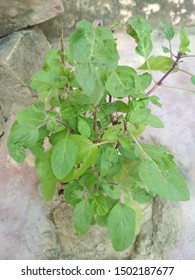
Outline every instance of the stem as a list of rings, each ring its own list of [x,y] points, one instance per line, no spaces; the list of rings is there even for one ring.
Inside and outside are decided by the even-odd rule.
[[[191,73],[187,71],[182,69],[178,69],[178,70],[187,74],[191,76],[193,76],[193,74],[191,74]]]
[[[188,58],[192,57],[195,58],[195,55],[183,55],[182,58]]]
[[[179,55],[177,56],[176,60],[172,66],[164,75],[150,90],[145,94],[149,95],[152,94],[155,89],[159,87],[169,74],[174,70],[178,63],[181,58],[181,54],[177,54]]]
[[[93,114],[94,119],[93,128],[96,134],[97,135],[98,135],[98,131],[97,120],[97,114],[96,109],[98,108],[95,108],[95,110]]]
[[[57,123],[61,125],[66,128],[68,128],[68,126],[63,122],[59,120],[56,120],[56,124]]]
[[[177,87],[166,85],[161,85],[162,87],[171,88],[175,89],[182,90],[194,93],[195,91],[184,88]]]

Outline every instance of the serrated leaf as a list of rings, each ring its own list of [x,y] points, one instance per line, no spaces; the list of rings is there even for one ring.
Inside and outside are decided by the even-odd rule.
[[[71,137],[70,138],[74,140],[74,141],[77,145],[79,147],[79,151],[76,159],[76,163],[77,167],[72,169],[70,173],[61,181],[66,182],[67,182],[79,177],[92,165],[95,163],[98,155],[98,146],[93,144],[90,140],[80,135],[78,135],[74,134],[76,135],[71,135]]]
[[[94,213],[99,216],[103,216],[107,214],[108,210],[108,206],[106,197],[102,195],[98,195],[100,196],[95,197],[94,203],[93,208],[94,206]]]
[[[76,205],[74,209],[73,217],[74,221],[74,225],[76,233],[77,234],[79,235],[84,234],[87,232],[90,226],[92,219],[92,213],[90,204],[88,200],[83,200],[77,204]]]
[[[76,162],[77,154],[78,156],[79,149],[77,145],[73,139],[69,137],[69,134],[67,134],[66,138],[59,141],[54,147],[51,160],[52,162],[52,168],[54,173],[57,178],[61,180],[67,176],[69,174]]]
[[[143,108],[145,109],[139,109],[132,112],[130,116],[130,120],[135,123],[145,122],[147,120],[151,113],[151,110],[147,108]]]
[[[188,49],[190,42],[187,32],[185,28],[181,28],[180,33],[180,42],[179,49],[179,53],[184,54],[188,52],[190,52],[190,51],[189,47]]]
[[[111,239],[113,248],[117,251],[122,251],[126,249],[131,245],[134,240],[135,236],[135,226],[136,228],[135,219],[135,214],[133,210],[129,207],[126,206],[119,203],[112,208],[108,217],[107,223],[109,236]]]
[[[132,96],[136,96],[137,90],[136,86],[137,88],[136,72],[133,68],[126,66],[118,66],[109,76],[105,86],[107,91],[114,97],[122,98],[123,97]]]
[[[195,85],[195,76],[192,76],[191,79],[192,84]]]
[[[151,52],[153,47],[151,37],[152,29],[149,25],[146,20],[145,20],[141,17],[133,17],[128,20],[128,23],[127,32],[130,36],[134,38],[137,44],[136,51],[138,54],[146,58],[148,57]]]
[[[147,60],[147,64],[146,62],[138,68],[140,69],[138,70],[148,70],[148,64],[150,69],[151,70],[160,71],[164,72],[169,70],[173,64],[173,60],[169,57],[163,56],[152,56]]]
[[[39,138],[39,133],[38,129],[34,126],[26,124],[27,125],[19,125],[18,122],[15,122],[12,127],[8,138],[8,150],[10,155],[13,159],[19,163],[22,163],[25,159],[26,155],[24,149],[33,147],[35,145]]]
[[[160,119],[156,116],[154,115],[150,115],[146,120],[145,124],[146,123],[151,126],[155,128],[163,128],[164,126],[164,125]]]
[[[52,149],[50,149],[50,150],[42,154],[42,156],[36,159],[36,171],[40,179],[41,185],[41,192],[45,200],[47,201],[51,200],[55,193],[56,189],[56,184],[57,180],[53,172],[51,162]]]
[[[81,118],[78,118],[78,130],[81,135],[87,138],[89,138],[91,134],[91,128],[87,121],[83,118],[79,117]]]
[[[166,199],[177,200],[189,200],[189,191],[185,182],[181,175],[178,171],[174,162],[171,156],[166,154],[160,156],[156,156],[154,160],[148,155],[147,159],[145,158],[142,162],[139,167],[139,174],[140,178],[150,191],[157,194]]]
[[[174,31],[172,26],[167,22],[164,22],[163,27],[163,28],[165,35],[166,39],[170,41],[172,38],[173,40],[174,35]]]
[[[148,203],[153,200],[154,197],[155,196],[146,191],[146,189],[142,188],[138,187],[140,186],[135,186],[132,190],[133,200],[134,200],[142,204]]]

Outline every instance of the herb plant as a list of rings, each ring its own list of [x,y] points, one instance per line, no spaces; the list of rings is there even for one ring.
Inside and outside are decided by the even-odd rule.
[[[189,39],[184,27],[180,32],[180,45],[177,53],[172,53],[171,42],[174,36],[174,29],[166,22],[163,27],[169,47],[163,47],[164,55],[157,56],[151,55],[153,45],[151,37],[152,29],[142,17],[129,18],[126,31],[136,42],[136,54],[144,58],[145,62],[137,69],[127,66],[118,65],[119,57],[117,50],[116,40],[111,29],[94,25],[84,19],[76,25],[76,30],[69,38],[68,46],[64,47],[62,39],[60,51],[50,50],[48,54],[42,70],[33,75],[30,87],[38,92],[38,101],[30,107],[19,112],[13,125],[8,140],[8,147],[10,156],[19,163],[24,162],[27,149],[35,156],[36,170],[40,179],[42,196],[48,201],[52,199],[59,184],[63,185],[65,201],[74,207],[73,215],[75,227],[75,233],[79,235],[86,233],[91,225],[96,224],[108,227],[108,233],[114,249],[118,251],[124,250],[130,246],[139,232],[142,218],[141,204],[149,203],[157,195],[165,199],[180,201],[189,199],[189,191],[183,178],[177,169],[172,155],[166,152],[165,148],[154,145],[144,144],[139,141],[139,137],[148,125],[157,128],[163,128],[163,123],[157,116],[153,115],[148,107],[151,103],[160,107],[159,98],[153,94],[156,89],[161,86],[167,76],[180,70],[180,62],[189,56]],[[159,81],[155,83],[152,76],[152,71],[162,71],[162,76]],[[189,73],[192,81],[195,85],[195,76]]]

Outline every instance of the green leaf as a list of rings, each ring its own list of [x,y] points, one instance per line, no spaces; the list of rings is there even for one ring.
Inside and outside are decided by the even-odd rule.
[[[103,176],[108,175],[111,171],[112,173],[112,168],[117,164],[119,157],[117,152],[115,148],[113,147],[107,146],[103,152],[102,151],[101,158],[101,175]]]
[[[155,95],[149,97],[151,103],[159,107],[161,107],[161,103],[159,101],[159,97],[157,96],[153,96]]]
[[[74,209],[73,217],[74,221],[74,223],[76,234],[80,235],[85,234],[88,230],[90,226],[92,219],[92,213],[90,204],[88,200],[83,200],[77,204],[76,205]]]
[[[195,85],[195,76],[192,76],[191,79],[192,84]]]
[[[136,226],[135,231],[135,235],[139,234],[142,224],[143,218],[143,213],[141,208],[139,204],[135,202],[131,205],[131,209],[135,212]]]
[[[143,74],[138,76],[139,80],[139,83],[140,81],[142,87],[144,90],[148,88],[150,85],[152,81],[152,77],[151,74],[147,73],[143,73]]]
[[[170,49],[164,46],[162,46],[163,52],[166,53],[170,53]]]
[[[143,108],[145,109],[139,109],[132,112],[130,116],[131,121],[135,123],[145,122],[149,117],[151,112],[151,110],[147,108]]]
[[[135,219],[135,215],[134,211],[130,208],[126,206],[119,203],[112,208],[108,217],[107,224],[108,228],[109,236],[111,239],[113,247],[116,251],[122,251],[126,249],[131,245],[134,240],[135,236],[135,226],[136,228]]]
[[[26,155],[24,149],[25,148],[31,148],[35,145],[39,138],[39,130],[33,125],[28,125],[28,123],[25,125],[19,125],[18,122],[15,122],[12,127],[8,138],[8,150],[10,155],[13,159],[19,163],[22,163],[25,159]]]
[[[39,141],[31,148],[30,149],[31,153],[36,157],[37,157],[37,158],[42,156],[43,152],[44,152],[43,141]]]
[[[105,64],[108,70],[110,70],[115,68],[117,64],[119,57],[116,47],[116,43],[111,31],[105,28],[101,27],[94,27],[91,23],[86,20],[81,20],[76,26],[76,31],[69,37],[70,49],[71,53],[75,61],[79,63],[84,63],[97,59],[101,64]]]
[[[173,60],[169,57],[163,56],[152,56],[147,60],[147,64],[146,62],[138,68],[140,69],[138,70],[148,70],[148,64],[150,69],[151,70],[160,71],[164,72],[169,70],[173,64]]]
[[[107,91],[114,97],[122,98],[123,97],[131,96],[136,97],[137,91],[137,76],[136,72],[133,68],[126,66],[118,66],[109,76],[105,86]]]
[[[190,52],[190,51],[189,47],[188,49],[190,42],[187,32],[185,28],[181,28],[180,33],[180,42],[179,49],[179,53],[184,54],[188,52]]]
[[[89,138],[91,134],[91,128],[87,121],[83,118],[79,117],[81,118],[78,118],[78,130],[81,135],[87,138]]]
[[[95,27],[89,22],[85,20],[79,22],[76,27],[78,29],[69,37],[70,51],[74,60],[76,61],[76,79],[84,91],[86,95],[90,97],[93,104],[97,104],[102,97],[104,93],[104,76],[110,71],[116,68],[118,62],[119,56],[116,48],[116,44],[115,40],[111,31],[102,27]]]
[[[69,137],[69,134],[67,134],[66,138],[59,141],[54,147],[51,160],[52,162],[52,168],[54,173],[57,178],[61,180],[68,175],[75,164],[79,149],[77,145],[73,139]]]
[[[79,151],[76,159],[76,163],[77,167],[72,169],[72,171],[61,181],[66,182],[67,182],[79,177],[91,166],[95,163],[98,155],[98,146],[94,144],[88,139],[80,135],[78,135],[74,134],[76,135],[71,135],[70,138],[74,140],[74,141],[77,145],[79,147]]]
[[[25,126],[26,124],[31,125],[36,127],[41,125],[47,122],[44,119],[44,114],[39,112],[37,112],[31,108],[27,108],[17,113],[16,119],[19,124]]]
[[[156,116],[155,115],[151,115],[146,119],[146,123],[151,126],[155,128],[163,128],[164,126],[164,125],[160,119]]]
[[[139,176],[143,183],[147,186],[148,190],[152,192],[157,194],[166,199],[177,200],[189,200],[189,191],[185,182],[183,178],[177,169],[175,164],[170,155],[166,154],[155,156],[154,160],[148,155],[142,162],[139,167]]]
[[[147,191],[146,189],[142,188],[139,187],[135,185],[136,186],[132,189],[133,199],[133,200],[137,201],[142,204],[148,203],[153,200],[154,196],[148,192]]]
[[[121,194],[121,190],[117,188],[115,187],[117,186],[112,186],[105,182],[101,184],[103,189],[107,196],[113,199],[119,199]]]
[[[95,197],[94,204],[94,213],[99,216],[103,216],[107,214],[108,210],[108,206],[106,197],[102,195],[98,195],[100,196]]]
[[[40,179],[41,185],[41,192],[45,200],[47,201],[51,200],[54,195],[56,191],[56,184],[57,180],[53,172],[51,162],[52,149],[50,149],[50,150],[42,154],[42,156],[36,159],[36,171]]]
[[[153,47],[151,37],[152,29],[149,25],[146,20],[145,20],[141,17],[132,17],[134,18],[130,18],[128,21],[127,33],[133,38],[134,38],[137,44],[136,51],[138,54],[146,58],[148,57],[151,52]]]
[[[50,144],[54,145],[56,144],[61,140],[66,138],[68,131],[68,129],[64,129],[64,130],[57,132],[53,134],[51,134],[51,137],[50,135],[49,140]]]
[[[125,102],[121,101],[117,100],[119,101],[115,101],[114,103],[116,107],[116,111],[124,113],[128,113],[130,109],[130,108]]]
[[[172,26],[167,22],[164,22],[163,27],[163,28],[165,35],[166,39],[170,41],[172,38],[173,40],[174,35],[174,31]]]
[[[79,181],[73,181],[65,185],[64,192],[64,198],[66,202],[74,206],[79,203],[82,199],[83,193],[83,187],[77,182]]]

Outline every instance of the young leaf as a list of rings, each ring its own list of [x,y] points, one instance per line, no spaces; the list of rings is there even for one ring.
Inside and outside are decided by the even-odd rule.
[[[187,32],[185,28],[181,28],[180,33],[180,40],[179,53],[184,54],[188,52],[190,52],[190,51],[189,47],[188,49],[190,42]]]
[[[111,171],[112,173],[112,168],[117,164],[119,157],[117,152],[115,148],[113,147],[109,147],[109,146],[102,152],[101,157],[101,175],[103,176],[108,175]]]
[[[95,163],[98,155],[98,146],[93,144],[90,140],[80,135],[72,135],[70,136],[71,142],[73,138],[73,140],[77,145],[79,147],[79,151],[76,160],[77,168],[75,168],[61,181],[66,182],[67,182],[79,177],[92,165]]]
[[[174,31],[172,26],[167,22],[164,22],[163,27],[166,39],[170,41],[172,38],[173,40],[174,35]]]
[[[152,56],[147,60],[147,64],[146,62],[138,68],[140,69],[138,70],[148,70],[148,65],[150,69],[151,70],[160,71],[164,72],[169,70],[173,64],[173,60],[169,57],[163,56]]]
[[[36,171],[40,179],[41,185],[41,192],[45,200],[47,201],[51,200],[55,193],[56,189],[56,184],[57,180],[55,176],[54,175],[51,164],[51,160],[52,150],[51,148],[50,150],[42,154],[42,156],[36,159]]]
[[[170,53],[170,49],[164,46],[162,46],[163,52],[166,53]]]
[[[98,195],[100,196],[95,197],[94,206],[93,204],[94,209],[94,213],[99,216],[103,216],[107,214],[108,210],[108,206],[106,197],[102,195]]]
[[[87,138],[89,138],[91,134],[91,128],[87,121],[83,118],[79,117],[81,118],[78,118],[78,130],[81,135]]]
[[[73,217],[74,221],[75,231],[76,229],[76,234],[80,235],[85,234],[88,230],[91,223],[92,217],[92,212],[90,204],[88,200],[83,200],[77,204],[76,205],[74,209]]]
[[[117,187],[116,189],[116,186],[112,186],[107,183],[103,183],[101,184],[103,189],[108,197],[112,198],[113,199],[119,199],[121,194],[121,189],[120,191]]]
[[[116,251],[122,251],[128,248],[132,243],[135,237],[135,229],[136,225],[135,220],[135,214],[133,210],[131,208],[119,203],[112,208],[108,217],[107,223],[109,235],[111,239],[113,247]]]
[[[107,91],[114,97],[122,98],[123,97],[132,96],[136,97],[136,85],[137,87],[136,76],[137,76],[136,72],[133,68],[126,66],[118,66],[109,76],[105,86]]]
[[[148,88],[150,85],[152,81],[152,77],[151,74],[147,73],[143,73],[143,74],[138,76],[139,80],[139,83],[140,81],[142,87],[144,90]]]
[[[146,120],[145,124],[146,123],[151,126],[155,128],[163,128],[164,126],[164,125],[160,119],[156,116],[154,115],[150,115]]]
[[[189,191],[185,182],[183,178],[178,171],[175,164],[170,156],[165,154],[157,157],[154,160],[149,157],[143,160],[139,167],[139,174],[140,178],[150,191],[157,194],[166,199],[177,200],[189,200]]]
[[[74,165],[75,165],[77,156],[79,151],[79,149],[77,145],[74,140],[69,137],[69,134],[67,134],[66,138],[59,141],[54,147],[51,160],[52,162],[52,168],[54,173],[57,178],[61,180],[67,176],[70,172]]]
[[[144,57],[147,58],[151,52],[153,47],[152,44],[151,35],[152,29],[147,22],[143,18],[139,17],[133,17],[128,20],[128,24],[129,24],[127,28],[127,32],[130,36],[134,38],[137,44],[136,51],[139,55]]]

